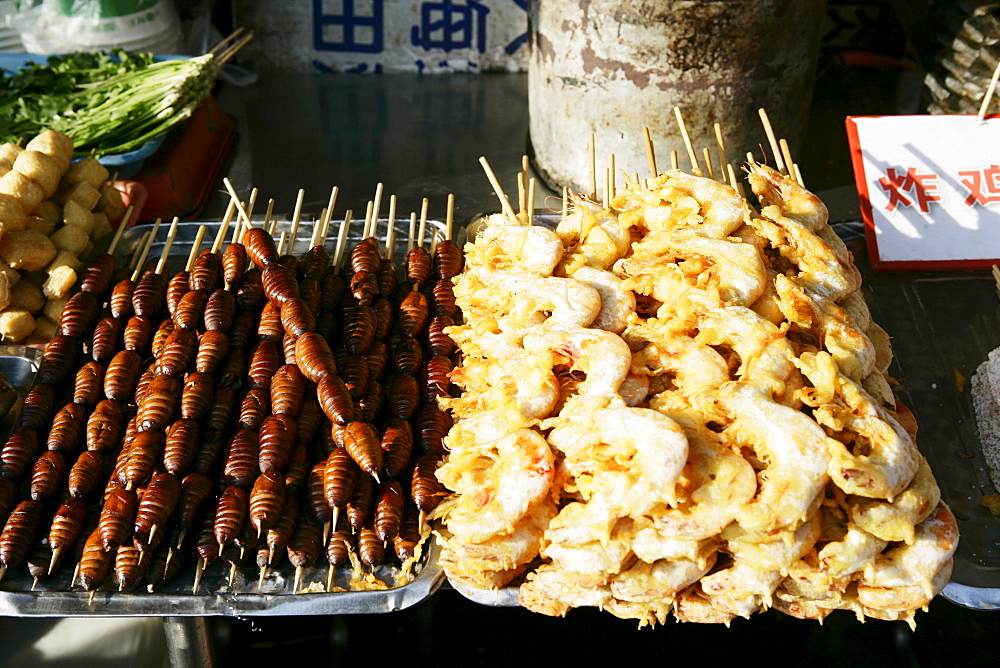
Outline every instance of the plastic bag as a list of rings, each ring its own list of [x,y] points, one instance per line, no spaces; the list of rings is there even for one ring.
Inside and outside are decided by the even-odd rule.
[[[120,47],[127,50],[165,54],[178,54],[182,47],[182,36],[179,16],[172,0],[37,0],[33,3],[22,2],[11,18],[12,26],[18,31],[27,52],[38,54],[62,54],[77,51],[94,51]]]

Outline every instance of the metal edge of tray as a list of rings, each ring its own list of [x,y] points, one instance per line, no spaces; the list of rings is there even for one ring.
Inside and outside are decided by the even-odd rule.
[[[519,587],[509,585],[495,590],[487,590],[470,587],[460,581],[447,577],[448,585],[468,600],[489,607],[520,607],[519,596]]]
[[[1000,610],[1000,588],[993,588],[975,587],[961,584],[952,580],[945,586],[940,595],[945,599],[957,605],[976,610],[988,611],[993,610]]]
[[[151,616],[289,616],[344,614],[375,614],[399,611],[413,606],[429,598],[444,582],[443,572],[438,563],[438,547],[433,539],[425,543],[428,552],[413,580],[399,587],[350,591],[286,593],[244,593],[227,591],[222,576],[216,577],[214,591],[204,593],[156,592],[151,593],[119,592],[105,586],[99,589],[91,602],[89,591],[6,591],[0,590],[0,616],[46,617],[79,615],[92,617]],[[307,569],[306,582],[317,583],[326,581],[326,568]]]

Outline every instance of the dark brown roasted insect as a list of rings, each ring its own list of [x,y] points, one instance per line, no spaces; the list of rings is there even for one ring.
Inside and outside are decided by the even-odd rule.
[[[203,314],[207,315],[206,310],[206,305],[208,301],[208,293],[198,290],[189,290],[180,300],[172,312],[172,316],[175,323],[179,328],[193,330],[198,328],[202,322]]]
[[[140,376],[136,384],[134,395],[134,403],[139,406],[146,398],[153,379],[156,375],[156,369],[155,364],[146,368]]]
[[[324,245],[320,244],[310,247],[303,256],[300,263],[299,274],[303,280],[314,280],[321,284],[325,279],[331,258]]]
[[[285,500],[282,506],[277,520],[273,526],[267,530],[265,540],[269,553],[267,563],[272,564],[274,552],[285,549],[299,521],[299,503],[293,494],[286,494]]]
[[[302,407],[306,391],[306,379],[296,364],[285,364],[277,369],[271,382],[270,392],[271,412],[276,414],[285,415],[293,418],[297,416]]]
[[[375,311],[369,306],[360,304],[349,309],[345,315],[345,322],[343,330],[344,349],[350,354],[366,354],[375,339],[376,323]]]
[[[205,511],[202,515],[195,534],[194,545],[195,552],[201,562],[202,567],[218,559],[220,551],[219,545],[214,536],[215,522],[218,511],[218,499],[210,499],[207,503]]]
[[[199,430],[197,422],[193,419],[183,417],[173,422],[166,430],[163,457],[163,467],[169,472],[177,476],[183,476],[189,471],[194,462],[199,446]]]
[[[317,397],[323,412],[332,423],[339,425],[346,425],[354,419],[354,403],[346,384],[338,376],[332,375],[321,379],[317,385]]]
[[[384,402],[384,389],[381,383],[374,380],[370,380],[367,385],[367,394],[359,400],[357,406],[358,419],[368,422],[373,423],[377,421],[381,415]]]
[[[208,414],[205,419],[206,425],[209,430],[223,431],[229,426],[229,422],[237,406],[236,403],[239,399],[235,389],[231,387],[224,387],[217,390],[211,407]]]
[[[269,408],[270,398],[266,390],[259,388],[251,388],[246,394],[241,401],[238,419],[238,427],[258,431],[263,420],[269,413]]]
[[[248,553],[256,550],[263,540],[263,535],[258,533],[249,520],[244,522],[240,531],[230,547],[231,548],[236,547],[239,551],[238,558],[240,566],[244,562]],[[223,558],[230,564],[234,563],[233,559],[229,561],[224,553]]]
[[[408,293],[403,299],[399,307],[397,323],[400,330],[410,336],[418,336],[424,329],[429,319],[429,313],[427,297],[421,292],[415,290]]]
[[[222,453],[224,444],[223,433],[217,430],[211,430],[203,435],[200,446],[197,453],[194,465],[194,471],[206,475],[214,471],[216,465]]]
[[[250,259],[257,267],[261,269],[270,264],[278,261],[278,252],[273,238],[265,229],[252,227],[247,229],[243,237],[243,244]]]
[[[112,316],[121,321],[127,320],[134,312],[132,302],[132,298],[136,284],[130,279],[123,279],[116,284],[113,288],[109,303]]]
[[[179,376],[185,373],[191,366],[194,360],[198,344],[197,334],[193,331],[182,329],[174,329],[167,338],[156,359],[157,373],[162,375]]]
[[[0,580],[8,568],[15,566],[21,562],[27,555],[35,536],[39,529],[43,513],[43,506],[41,502],[34,500],[25,500],[18,504],[7,520],[0,537]]]
[[[108,577],[111,572],[115,552],[105,548],[98,527],[86,539],[77,570],[77,578],[86,591],[95,591]],[[117,546],[111,549],[117,550]]]
[[[374,337],[376,341],[384,341],[388,336],[391,331],[394,320],[395,310],[392,303],[387,299],[383,297],[379,297],[372,302],[372,309],[375,315],[375,328]]]
[[[131,350],[144,355],[145,351],[150,348],[154,336],[153,321],[149,318],[144,316],[136,315],[130,318],[125,327],[123,335],[123,344],[125,349]]]
[[[309,455],[307,449],[303,446],[297,445],[293,447],[284,471],[286,486],[288,493],[292,495],[297,494],[304,486],[309,473]]]
[[[139,376],[142,372],[142,361],[140,357],[135,351],[123,350],[117,353],[109,364],[105,375],[104,392],[106,397],[122,403],[128,403],[133,396]]]
[[[229,353],[222,367],[218,373],[217,391],[226,388],[238,388],[244,385],[244,380],[247,370],[247,353],[243,348],[230,345]]]
[[[433,315],[442,315],[452,318],[457,314],[457,305],[452,283],[450,279],[439,279],[433,287],[431,303]]]
[[[464,254],[462,249],[457,243],[450,239],[446,239],[439,242],[435,248],[434,255],[435,274],[439,279],[450,280],[462,272],[464,261]]]
[[[249,496],[249,517],[251,525],[256,530],[259,537],[277,524],[279,518],[286,499],[286,487],[284,475],[277,471],[264,471],[258,477],[254,484]]]
[[[182,417],[194,420],[199,420],[207,414],[215,393],[214,381],[211,375],[197,372],[188,373],[184,381],[180,402],[180,413]]]
[[[351,529],[355,533],[372,520],[375,500],[375,480],[369,476],[360,476],[355,486],[346,508],[347,521]]]
[[[329,456],[318,462],[310,471],[307,479],[306,492],[306,497],[309,511],[316,520],[322,523],[330,522],[332,518],[332,507],[326,502],[325,490],[326,468],[329,461]]]
[[[138,427],[141,431],[165,429],[173,419],[177,409],[180,397],[181,384],[177,377],[163,374],[159,374],[153,378],[145,398],[139,405],[137,414],[138,420]]]
[[[236,300],[237,306],[241,311],[248,312],[256,312],[266,300],[266,296],[263,289],[260,268],[253,267],[245,273],[236,294]]]
[[[56,414],[53,420],[52,427],[47,438],[47,449],[68,454],[74,452],[79,446],[84,432],[88,414],[88,409],[80,404],[70,402],[63,406]]]
[[[248,429],[238,429],[230,442],[223,470],[223,475],[226,485],[250,489],[259,472],[258,458],[259,446],[257,433]]]
[[[353,535],[342,521],[330,534],[326,548],[326,554],[329,564],[333,567],[337,567],[344,566],[350,563],[350,555],[355,549],[355,541]]]
[[[28,427],[21,426],[11,433],[0,452],[0,476],[13,479],[19,479],[27,472],[32,465],[38,453],[39,447],[39,436],[37,431]]]
[[[337,310],[340,300],[346,289],[346,285],[343,278],[334,271],[329,271],[322,285],[322,298],[323,296],[322,309],[323,312],[332,312]]]
[[[20,425],[35,430],[40,430],[48,426],[52,418],[55,407],[55,391],[51,385],[37,384],[27,393],[21,408]]]
[[[426,513],[432,511],[446,494],[446,491],[435,475],[440,457],[438,453],[428,453],[423,455],[415,462],[411,476],[410,494],[415,504],[419,510]]]
[[[221,259],[218,254],[206,248],[196,259],[190,271],[189,282],[190,290],[200,291],[207,294],[212,292],[218,287],[221,276],[222,266]]]
[[[123,415],[121,404],[116,401],[108,399],[103,399],[96,406],[88,419],[86,429],[86,446],[88,450],[103,453],[108,453],[113,449],[122,431],[123,425]]]
[[[413,375],[422,367],[424,358],[422,348],[419,342],[412,336],[399,336],[396,341],[392,351],[392,359],[395,367],[400,373]]]
[[[211,375],[216,372],[229,352],[229,339],[226,333],[215,330],[207,330],[201,335],[195,359],[195,368],[197,372]]]
[[[342,446],[342,434],[344,427],[333,423],[328,420],[324,420],[320,427],[318,438],[319,452],[323,452],[323,456],[327,456],[335,449]]]
[[[165,296],[167,280],[162,274],[149,272],[142,276],[136,285],[132,295],[132,303],[133,309],[136,314],[152,318],[158,317],[165,304]]]
[[[36,374],[36,381],[48,385],[58,385],[69,379],[75,371],[80,353],[80,343],[78,339],[61,334],[56,334],[46,346]]]
[[[297,574],[303,569],[311,567],[315,562],[323,549],[323,526],[304,516],[300,521],[286,548],[289,561],[296,568]]]
[[[101,304],[96,294],[88,291],[78,291],[70,297],[63,308],[59,323],[59,332],[65,336],[76,338],[82,338],[90,334],[99,314]]]
[[[67,465],[64,453],[57,451],[50,450],[43,452],[36,460],[31,470],[29,494],[31,498],[37,501],[48,501],[56,497],[65,476]]]
[[[138,508],[138,498],[135,491],[121,486],[116,486],[104,501],[100,515],[97,529],[101,544],[106,551],[114,550],[125,541],[132,529]]]
[[[236,311],[236,302],[233,294],[221,288],[212,292],[207,299],[203,316],[205,328],[209,330],[228,331],[234,322]]]
[[[380,540],[372,527],[367,526],[362,528],[358,531],[357,538],[357,548],[360,561],[365,565],[374,568],[383,563],[385,555],[385,548],[384,543]]]
[[[268,301],[261,309],[259,322],[257,326],[257,335],[260,340],[267,340],[275,342],[282,341],[285,333],[281,320],[280,305]]]
[[[359,421],[353,421],[344,428],[343,436],[344,448],[351,457],[365,473],[376,478],[383,465],[382,452],[380,446],[380,438],[371,424]]]
[[[285,364],[296,364],[295,351],[295,338],[286,332],[282,339],[282,349],[283,359]]]
[[[408,420],[414,413],[420,401],[419,384],[413,376],[402,374],[395,377],[389,385],[387,406],[389,415]]]
[[[402,522],[405,500],[402,487],[397,480],[389,480],[381,483],[376,493],[376,502],[373,521],[375,532],[382,541],[389,541],[397,535]]]
[[[282,364],[283,356],[278,344],[268,340],[261,340],[255,347],[251,357],[248,372],[248,383],[251,388],[255,387],[265,389],[270,389],[272,379]]]
[[[221,260],[224,285],[228,290],[239,284],[243,276],[247,266],[248,257],[246,249],[242,243],[230,243],[224,250]]]
[[[185,560],[184,552],[177,550],[170,546],[162,546],[154,550],[145,571],[145,577],[148,591],[153,592],[157,588],[173,579],[182,571]]]
[[[314,318],[318,318],[322,310],[322,284],[315,279],[308,278],[304,278],[299,281],[300,297],[307,306]]]
[[[103,296],[110,286],[114,272],[115,262],[114,258],[106,253],[102,253],[93,259],[88,267],[83,274],[83,277],[80,282],[80,290],[91,292],[99,297]]]
[[[438,408],[436,404],[426,404],[420,408],[415,419],[415,436],[419,439],[421,453],[431,452],[444,453],[443,439],[451,428],[452,421],[449,413]]]
[[[258,437],[259,444],[258,461],[260,472],[278,472],[284,469],[288,461],[295,443],[295,421],[292,416],[280,414],[274,414],[266,417],[261,425]]]
[[[364,356],[367,365],[369,369],[369,377],[371,381],[381,381],[383,377],[390,358],[390,354],[388,346],[384,341],[374,341],[368,351]]]
[[[68,489],[72,497],[80,498],[88,496],[98,488],[103,474],[104,458],[100,452],[92,450],[86,450],[81,453],[71,468],[68,475]]]
[[[146,563],[142,556],[142,552],[132,543],[124,543],[115,550],[113,569],[115,580],[118,584],[119,591],[132,590],[139,582],[145,570]]]
[[[114,355],[121,345],[123,327],[120,320],[112,316],[107,316],[102,318],[96,323],[91,342],[91,356],[93,360],[102,363],[107,363]]]
[[[359,468],[348,452],[341,448],[336,448],[331,452],[326,461],[326,466],[324,472],[324,497],[328,505],[332,508],[343,509],[350,499],[357,481],[360,476]]]
[[[366,237],[357,243],[352,249],[350,255],[350,263],[351,271],[355,273],[360,271],[364,271],[373,274],[377,274],[382,259],[380,246],[378,241],[373,237]]]
[[[180,484],[177,477],[168,472],[153,475],[139,503],[133,527],[133,533],[140,546],[152,544],[155,540],[154,533],[163,528],[178,502],[180,491]]]
[[[87,516],[87,503],[79,498],[70,497],[64,500],[55,513],[48,534],[48,543],[52,553],[50,564],[50,573],[59,564],[62,555],[75,544],[83,529]]]
[[[316,333],[312,332],[305,332],[297,338],[295,344],[295,354],[297,366],[305,377],[318,384],[322,378],[337,374],[337,367],[333,353],[326,340]]]
[[[170,336],[176,328],[172,319],[168,318],[161,321],[153,335],[150,346],[150,350],[155,357],[158,357]]]
[[[408,252],[406,274],[408,280],[416,284],[422,285],[427,283],[431,273],[432,263],[432,258],[428,250],[422,247],[415,247]]]
[[[449,356],[455,351],[456,346],[453,340],[444,330],[444,329],[453,325],[454,321],[450,317],[440,315],[433,317],[429,324],[426,336],[429,353],[433,356]]]
[[[173,317],[178,305],[185,295],[190,291],[189,282],[189,272],[186,270],[181,270],[172,276],[167,284],[165,300],[168,313]]]
[[[74,402],[88,407],[96,405],[103,397],[103,384],[105,369],[103,364],[93,361],[87,361],[77,372],[74,384]]]
[[[123,485],[130,488],[135,488],[149,477],[155,467],[161,459],[165,443],[165,436],[163,431],[139,431],[130,443],[127,454],[120,471],[118,480]]]
[[[405,504],[403,518],[398,532],[393,539],[393,545],[397,558],[402,562],[414,559],[416,555],[416,549],[421,541],[419,511],[413,504]]]
[[[387,476],[394,478],[402,474],[408,467],[410,463],[413,449],[413,431],[408,421],[397,418],[390,418],[383,433],[380,445],[383,452],[383,463]]]
[[[349,290],[356,301],[361,304],[371,304],[372,300],[379,296],[379,288],[376,274],[361,270],[353,273],[349,280]]]
[[[261,273],[261,277],[264,293],[268,300],[280,306],[287,298],[300,297],[296,276],[288,267],[279,263],[273,263],[264,268]]]
[[[235,540],[242,528],[248,513],[248,490],[235,486],[227,486],[223,491],[219,499],[215,514],[214,535],[216,542],[220,549]]]
[[[453,363],[450,358],[442,356],[435,356],[430,359],[424,367],[423,390],[423,400],[427,403],[435,403],[439,397],[449,397],[451,384],[450,375],[454,367]]]
[[[368,390],[369,376],[369,371],[368,366],[363,356],[359,354],[348,354],[343,359],[342,365],[339,365],[339,375],[344,382],[353,399],[357,402],[364,397]]]
[[[189,530],[194,524],[199,511],[212,492],[212,482],[206,475],[196,472],[192,472],[182,478],[177,507],[177,517],[178,527],[183,531]]]
[[[304,400],[296,419],[296,443],[301,446],[306,447],[310,445],[316,436],[320,427],[325,417],[323,410],[317,399],[313,397],[309,397]]]
[[[377,276],[379,290],[379,294],[387,299],[393,296],[398,288],[398,278],[394,264],[387,258],[382,260]]]
[[[316,325],[316,318],[308,304],[302,299],[298,297],[288,297],[280,306],[280,320],[285,332],[297,337],[314,330]]]

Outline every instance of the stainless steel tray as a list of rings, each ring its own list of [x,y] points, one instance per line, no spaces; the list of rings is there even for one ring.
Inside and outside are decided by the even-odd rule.
[[[979,504],[983,496],[994,492],[979,442],[974,412],[966,381],[971,378],[978,366],[1000,342],[1000,301],[994,280],[988,272],[876,273],[870,270],[861,223],[834,224],[835,231],[846,241],[863,275],[865,296],[874,320],[890,334],[895,358],[889,372],[899,383],[894,389],[897,397],[913,411],[919,426],[918,446],[929,461],[944,498],[957,517],[961,535],[952,578],[941,595],[957,605],[980,610],[1000,610],[1000,519]],[[509,586],[497,591],[476,590],[449,579],[449,585],[470,600],[489,606],[519,606],[516,586]]]

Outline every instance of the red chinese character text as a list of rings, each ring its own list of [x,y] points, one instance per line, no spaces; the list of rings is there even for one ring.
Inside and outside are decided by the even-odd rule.
[[[983,205],[990,203],[1000,202],[1000,166],[992,164],[989,168],[979,171],[959,171],[960,181],[969,191],[968,197],[964,200],[964,204],[971,207],[976,204]]]
[[[903,193],[908,193],[916,197],[919,210],[925,213],[929,211],[929,202],[940,201],[941,197],[937,189],[937,175],[933,173],[917,173],[916,168],[911,167],[903,174],[897,174],[896,168],[888,168],[886,176],[879,179],[878,183],[888,195],[889,201],[884,208],[888,211],[893,211],[897,205],[908,206],[912,205],[912,200]]]

